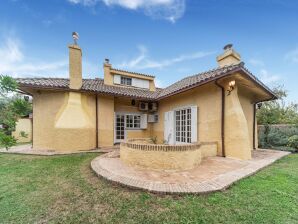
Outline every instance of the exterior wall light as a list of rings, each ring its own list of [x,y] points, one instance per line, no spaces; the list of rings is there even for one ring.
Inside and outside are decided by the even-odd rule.
[[[258,103],[257,106],[258,109],[261,109],[262,105],[262,103]]]
[[[227,91],[228,91],[228,94],[229,96],[234,89],[235,87],[235,80],[233,80],[229,82],[229,87]]]

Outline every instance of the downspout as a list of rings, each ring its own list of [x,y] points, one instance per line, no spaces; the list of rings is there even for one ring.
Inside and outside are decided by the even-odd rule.
[[[96,150],[98,147],[98,96],[96,93],[95,101],[96,100],[95,104],[96,110],[95,108],[96,118]]]
[[[256,150],[255,138],[256,126],[256,103],[254,103],[253,106],[253,149]]]
[[[224,131],[225,127],[225,92],[224,87],[223,87],[217,83],[218,80],[216,80],[215,83],[221,90],[221,98],[222,96],[221,105],[221,131],[222,147],[222,156],[224,157],[226,156],[225,151],[225,141],[224,139],[225,135]]]

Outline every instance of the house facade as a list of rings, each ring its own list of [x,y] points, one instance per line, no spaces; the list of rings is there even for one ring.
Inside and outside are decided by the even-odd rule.
[[[90,150],[101,147],[109,147],[131,138],[154,138],[158,143],[173,144],[189,144],[199,142],[216,142],[218,155],[242,159],[250,159],[252,150],[257,147],[257,138],[255,112],[257,103],[275,98],[273,92],[247,70],[239,55],[230,44],[226,46],[223,53],[217,57],[218,67],[214,69],[185,78],[163,89],[155,87],[155,76],[115,69],[106,58],[103,65],[104,79],[82,79],[82,49],[77,45],[69,45],[69,79],[53,78],[29,78],[17,79],[20,90],[33,96],[33,148],[41,150],[70,151]]]

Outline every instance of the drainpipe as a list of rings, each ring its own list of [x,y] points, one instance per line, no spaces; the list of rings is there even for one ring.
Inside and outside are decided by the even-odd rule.
[[[96,118],[96,150],[98,147],[98,95],[96,94],[95,98],[96,102],[95,101],[95,106],[96,110],[95,108]]]
[[[224,135],[225,121],[225,92],[224,87],[222,87],[219,83],[218,85],[218,80],[216,80],[215,83],[221,90],[222,99],[221,102],[221,131],[222,147],[222,156],[224,157],[226,156],[225,151],[225,142],[224,138],[225,134]]]
[[[253,106],[253,149],[256,150],[255,137],[256,127],[255,123],[256,125],[256,103],[254,103]]]

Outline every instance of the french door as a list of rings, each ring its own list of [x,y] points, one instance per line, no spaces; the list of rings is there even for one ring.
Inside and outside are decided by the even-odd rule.
[[[185,108],[187,109],[176,110],[175,113],[175,123],[176,131],[175,129],[176,142],[179,143],[191,143],[191,131],[192,133],[191,126],[191,108]]]
[[[119,143],[124,140],[125,140],[126,135],[125,126],[125,115],[123,114],[116,114],[115,117],[115,129],[114,127],[115,132],[114,137],[115,135],[115,140],[114,138],[115,143]]]

